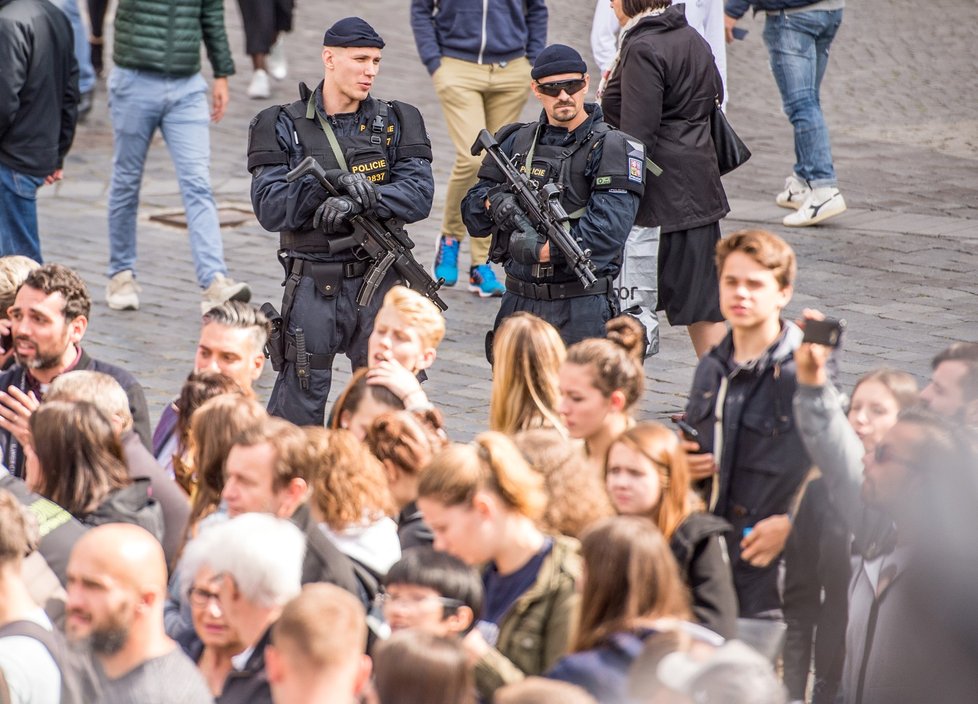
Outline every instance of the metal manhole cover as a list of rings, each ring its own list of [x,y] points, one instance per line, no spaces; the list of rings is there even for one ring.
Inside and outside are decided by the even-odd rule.
[[[223,206],[218,208],[219,224],[221,228],[237,227],[254,219],[253,210],[242,207]],[[186,214],[184,210],[174,210],[149,216],[150,220],[185,229],[188,227]]]

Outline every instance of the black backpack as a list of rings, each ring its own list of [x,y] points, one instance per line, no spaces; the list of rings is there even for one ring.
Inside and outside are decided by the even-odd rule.
[[[50,631],[33,621],[21,620],[8,623],[0,627],[0,638],[19,636],[29,637],[42,643],[50,653],[61,673],[61,704],[86,704],[97,700],[97,687],[95,674],[89,656],[72,648],[58,631]],[[11,697],[7,683],[0,669],[0,704],[10,704]]]

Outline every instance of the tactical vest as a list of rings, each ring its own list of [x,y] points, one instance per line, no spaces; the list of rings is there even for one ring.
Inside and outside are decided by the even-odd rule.
[[[337,137],[328,121],[321,116],[316,108],[316,93],[307,89],[300,92],[301,98],[284,108],[294,124],[295,136],[305,155],[314,157],[326,170],[341,169],[363,174],[376,186],[390,181],[390,156],[396,127],[388,119],[388,103],[369,97],[361,103],[359,133]],[[306,252],[326,251],[322,233],[315,230],[281,231],[280,236],[280,248]]]
[[[526,173],[529,169],[528,177],[542,185],[551,182],[561,185],[560,203],[573,220],[579,219],[584,213],[591,194],[591,183],[585,176],[587,161],[592,148],[600,142],[601,135],[613,129],[601,120],[592,123],[592,128],[579,136],[573,143],[562,146],[540,144],[538,140],[543,124],[531,123],[517,127],[512,145],[514,161],[521,172]],[[501,141],[506,135],[500,135],[497,141]]]

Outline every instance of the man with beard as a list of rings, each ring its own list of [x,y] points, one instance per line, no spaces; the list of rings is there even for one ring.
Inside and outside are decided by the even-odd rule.
[[[136,433],[148,448],[151,438],[147,405],[142,387],[130,373],[116,366],[91,358],[80,345],[87,329],[91,301],[85,282],[72,270],[60,264],[48,264],[32,271],[18,290],[14,303],[8,310],[16,364],[0,374],[0,444],[3,450],[3,463],[14,476],[24,477],[23,445],[29,441],[28,421],[53,379],[65,372],[80,369],[106,373],[116,379],[126,392]]]
[[[645,151],[642,143],[605,124],[600,106],[584,103],[589,82],[585,60],[573,48],[555,43],[541,51],[531,72],[531,86],[544,111],[536,123],[506,125],[494,135],[503,153],[539,187],[552,183],[558,186],[560,204],[570,217],[563,225],[584,250],[589,250],[597,281],[588,288],[579,280],[561,252],[541,234],[532,230],[500,167],[487,155],[478,173],[479,179],[462,201],[462,217],[472,237],[493,237],[489,260],[502,263],[506,274],[505,290],[494,328],[515,311],[527,311],[556,326],[567,346],[589,337],[605,337],[605,323],[617,314],[619,305],[612,282],[620,270],[623,249],[636,215],[645,180]]]
[[[194,664],[163,631],[163,608],[166,594],[167,572],[164,554],[158,541],[142,528],[127,524],[108,524],[91,529],[73,548],[68,568],[66,635],[71,642],[85,642],[90,649],[101,692],[98,701],[107,704],[139,702],[158,704],[205,704],[213,701],[206,683]]]
[[[978,428],[978,343],[958,342],[953,344],[934,357],[930,383],[920,392],[920,402],[931,411],[939,415],[959,422],[971,428]]]

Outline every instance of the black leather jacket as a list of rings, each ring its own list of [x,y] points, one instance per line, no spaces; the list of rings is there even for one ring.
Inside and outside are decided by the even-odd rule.
[[[51,4],[34,0],[0,0],[0,139],[0,162],[15,171],[38,177],[46,177],[61,167],[73,140],[77,117],[79,68],[72,51],[73,33],[66,15]]]

